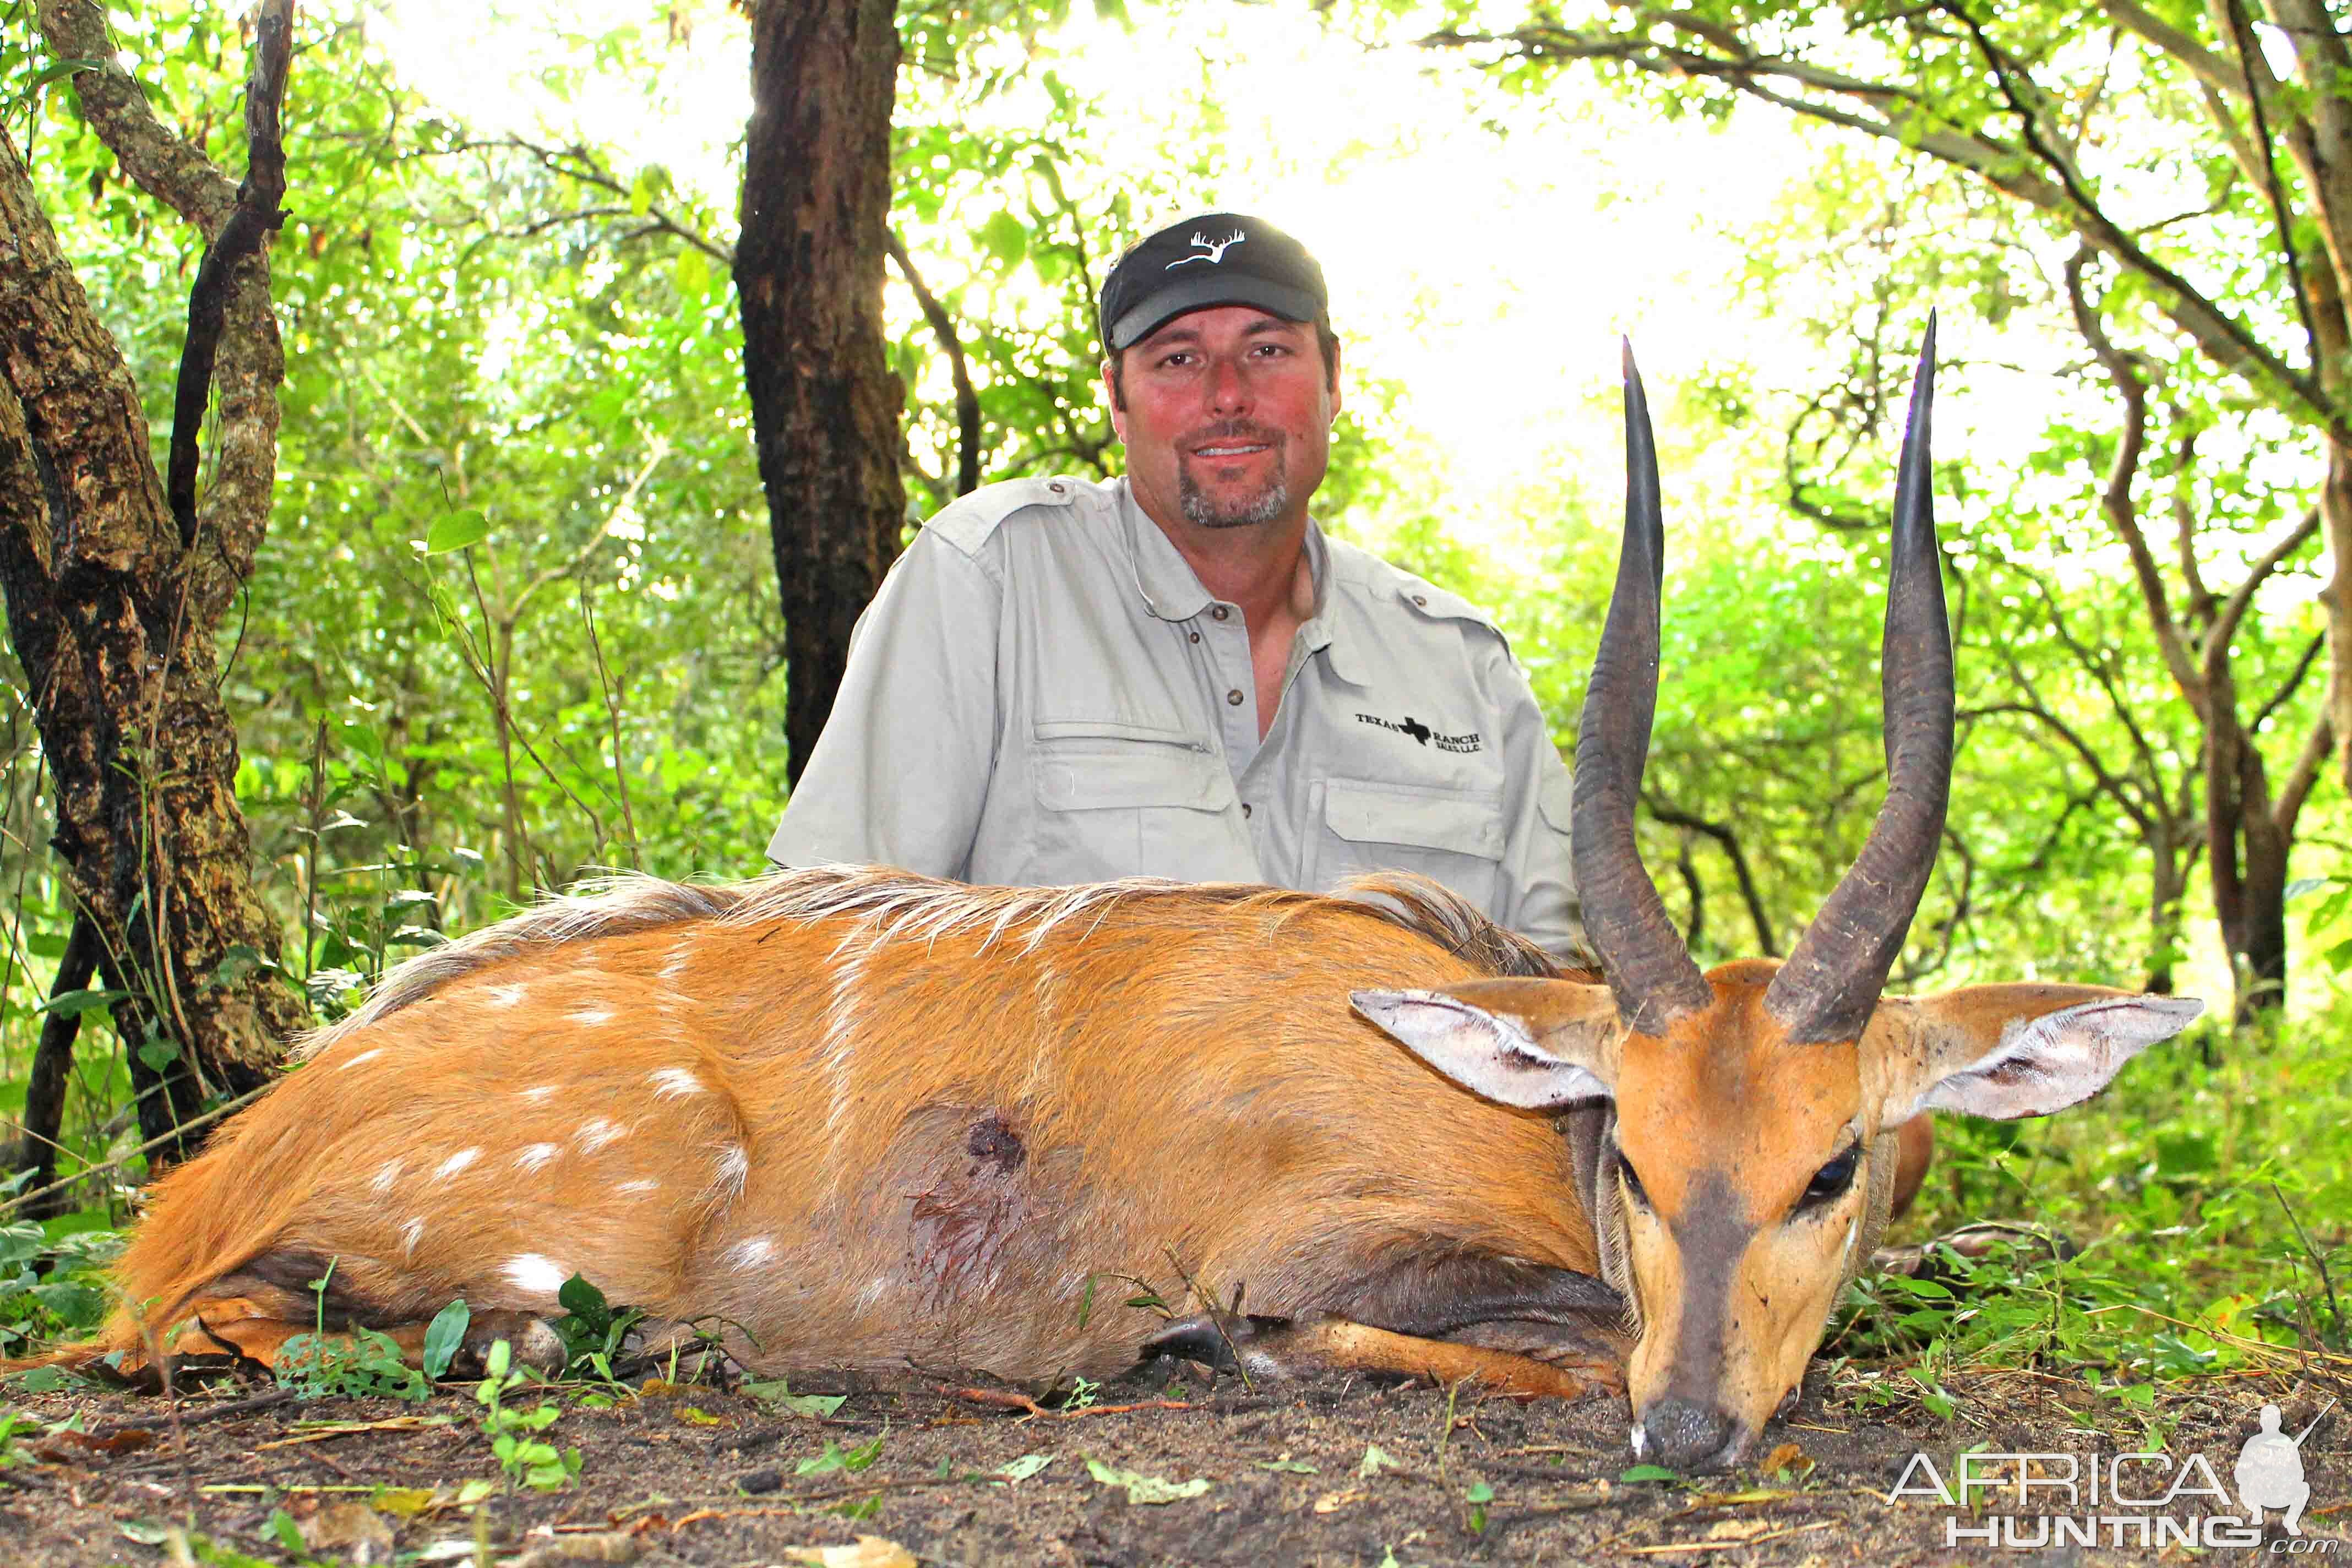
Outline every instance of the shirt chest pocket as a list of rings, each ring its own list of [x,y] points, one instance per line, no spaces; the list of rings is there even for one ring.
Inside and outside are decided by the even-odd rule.
[[[1032,767],[1038,809],[1034,882],[1059,884],[1142,875],[1196,880],[1234,876],[1233,833],[1224,817],[1237,798],[1227,766],[1206,740],[1183,731],[1112,721],[1042,720],[1034,725]]]
[[[1410,871],[1431,877],[1482,910],[1494,910],[1505,844],[1501,792],[1333,778],[1326,783],[1315,867],[1315,887],[1327,891],[1347,878],[1379,871]]]

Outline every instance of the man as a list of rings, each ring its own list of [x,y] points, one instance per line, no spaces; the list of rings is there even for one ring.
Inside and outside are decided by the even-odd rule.
[[[1140,875],[1325,889],[1377,868],[1423,872],[1555,952],[1580,955],[1583,939],[1567,849],[1571,784],[1526,680],[1491,622],[1462,600],[1320,531],[1307,508],[1326,470],[1340,367],[1321,268],[1297,242],[1260,219],[1218,212],[1165,227],[1131,247],[1112,268],[1100,298],[1103,380],[1129,471],[1118,480],[1022,479],[975,490],[928,522],[860,620],[831,718],[768,849],[778,864],[871,861],[978,883],[1056,885]]]

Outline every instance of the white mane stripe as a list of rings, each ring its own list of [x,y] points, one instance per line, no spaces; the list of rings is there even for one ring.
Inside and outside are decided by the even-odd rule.
[[[1559,967],[1536,945],[1496,925],[1454,893],[1428,879],[1400,873],[1356,879],[1331,897],[1238,884],[1188,884],[1156,879],[1134,879],[1069,888],[989,888],[943,881],[887,868],[826,866],[785,871],[735,884],[677,883],[632,873],[588,879],[533,909],[405,961],[388,972],[358,1011],[302,1042],[297,1055],[310,1058],[345,1036],[371,1027],[454,982],[505,960],[558,946],[702,920],[732,927],[844,919],[853,922],[832,951],[835,963],[860,943],[868,950],[916,935],[934,945],[941,938],[983,931],[982,951],[1025,926],[1024,952],[1033,952],[1064,923],[1092,914],[1087,936],[1126,904],[1180,899],[1228,907],[1254,902],[1302,909],[1322,901],[1341,901],[1428,939],[1497,974],[1551,974]]]

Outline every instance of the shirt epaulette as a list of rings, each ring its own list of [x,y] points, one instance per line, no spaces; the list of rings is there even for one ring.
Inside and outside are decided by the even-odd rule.
[[[1084,481],[1066,477],[1040,477],[1008,480],[980,487],[944,508],[923,524],[925,531],[937,534],[968,556],[977,554],[998,526],[1014,512],[1034,506],[1072,507],[1087,486]]]
[[[1508,637],[1491,616],[1466,599],[1411,574],[1398,571],[1391,590],[1406,605],[1423,616],[1441,620],[1465,621],[1492,633],[1508,649]]]

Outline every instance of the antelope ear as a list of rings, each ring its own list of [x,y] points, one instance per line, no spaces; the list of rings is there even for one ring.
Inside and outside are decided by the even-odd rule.
[[[1351,998],[1357,1010],[1449,1079],[1492,1100],[1521,1108],[1548,1110],[1612,1096],[1622,1030],[1609,987],[1559,980],[1512,979],[1474,982],[1437,990],[1354,992]]]
[[[1894,1127],[1921,1110],[1940,1108],[2002,1121],[2048,1114],[2086,1100],[2103,1089],[2135,1055],[2188,1026],[2205,1008],[2199,999],[2137,994],[2102,987],[2016,984],[1967,987],[1927,998],[1883,1000],[1870,1031],[1880,1040],[1876,1059],[1884,1084],[1880,1127]]]

